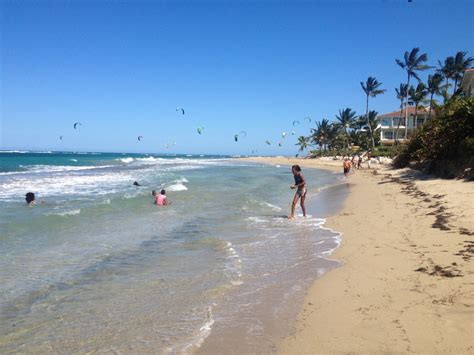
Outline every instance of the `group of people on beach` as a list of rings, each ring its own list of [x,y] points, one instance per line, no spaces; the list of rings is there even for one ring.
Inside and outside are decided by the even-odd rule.
[[[349,174],[352,170],[353,174],[356,170],[364,168],[362,166],[362,165],[364,157],[357,154],[356,154],[351,157],[351,158],[347,156],[343,158],[343,172],[346,178]],[[369,170],[371,167],[371,155],[370,151],[367,153],[366,160],[368,168]]]
[[[295,208],[299,201],[303,213],[303,217],[306,217],[305,201],[307,192],[306,181],[301,171],[301,167],[298,165],[293,165],[291,169],[294,177],[294,184],[289,187],[292,189],[296,189],[296,191],[292,201],[291,210],[289,217],[289,219],[295,219]],[[159,194],[155,189],[151,193],[154,199],[154,204],[161,206],[166,206],[171,205],[171,201],[168,200],[165,189],[162,189]],[[34,206],[36,202],[34,192],[28,192],[25,196],[26,203],[30,206]],[[347,157],[343,160],[344,174],[347,175],[350,171],[353,164]],[[356,160],[355,166],[356,165],[359,169],[361,160]],[[132,185],[137,187],[141,186],[136,180]],[[354,157],[352,161],[356,159]]]

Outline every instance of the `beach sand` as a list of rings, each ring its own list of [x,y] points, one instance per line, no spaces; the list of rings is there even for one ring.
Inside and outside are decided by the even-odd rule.
[[[343,233],[342,246],[330,257],[343,262],[342,266],[315,281],[308,293],[292,334],[281,343],[279,351],[284,354],[344,353],[355,352],[474,353],[474,269],[472,259],[474,252],[474,184],[461,181],[435,179],[409,170],[392,170],[377,164],[372,170],[357,171],[349,177],[350,194],[342,210],[328,218],[327,226]],[[342,171],[341,162],[290,158],[247,158],[255,162],[284,165],[299,164],[303,167],[321,168]]]

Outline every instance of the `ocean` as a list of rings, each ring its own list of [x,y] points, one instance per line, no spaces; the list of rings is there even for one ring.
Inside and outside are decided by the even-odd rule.
[[[348,187],[341,175],[326,171],[303,169],[308,185],[307,205],[310,216],[290,221],[286,218],[294,191],[288,188],[294,181],[289,167],[249,163],[223,156],[105,153],[2,151],[0,159],[0,353],[73,353],[77,352],[124,353],[272,352],[282,337],[290,333],[306,290],[314,280],[339,264],[328,257],[341,241],[341,235],[325,226],[325,217],[339,209],[347,193]],[[150,191],[165,189],[172,206],[155,206]],[[26,192],[35,192],[37,205],[27,208],[24,198]],[[135,180],[142,186],[132,186]]]

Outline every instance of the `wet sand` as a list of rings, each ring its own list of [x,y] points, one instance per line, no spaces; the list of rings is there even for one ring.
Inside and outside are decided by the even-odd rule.
[[[342,246],[331,256],[344,264],[314,282],[306,297],[292,335],[288,336],[279,346],[279,352],[285,354],[301,354],[355,352],[474,353],[474,268],[472,263],[474,252],[474,183],[436,179],[408,170],[394,170],[378,165],[375,169],[358,171],[349,177],[350,192],[343,209],[328,219],[328,226],[343,233]],[[299,164],[303,167],[321,168],[342,171],[341,162],[288,158],[248,158],[253,161],[272,164]]]

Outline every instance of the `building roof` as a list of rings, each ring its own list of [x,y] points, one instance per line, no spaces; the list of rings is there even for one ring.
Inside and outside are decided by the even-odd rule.
[[[396,110],[396,111],[381,115],[377,116],[380,118],[387,118],[400,117],[401,110]],[[422,108],[418,107],[417,115],[418,114],[427,114],[429,110],[429,107],[426,107]],[[415,115],[415,107],[410,105],[407,109],[408,113],[408,116]],[[405,114],[405,110],[403,110],[402,115],[403,118]],[[433,111],[432,109],[432,113],[433,115]]]

